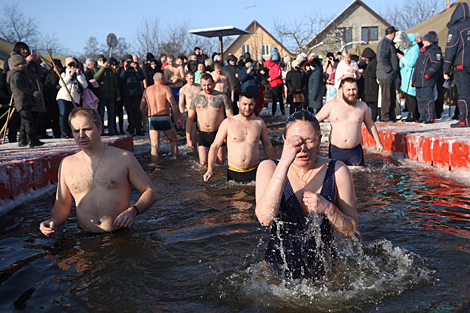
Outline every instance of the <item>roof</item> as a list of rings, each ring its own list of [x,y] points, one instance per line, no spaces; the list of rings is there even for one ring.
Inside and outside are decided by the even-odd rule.
[[[456,2],[451,5],[449,9],[445,9],[426,20],[415,26],[407,30],[406,33],[419,33],[423,36],[431,30],[435,30],[438,34],[440,41],[441,48],[446,45],[446,40],[448,33],[447,23],[449,22],[452,15],[456,7],[460,3],[465,2],[469,3],[469,0]]]
[[[362,1],[360,0],[355,0],[347,7],[328,24],[320,31],[319,31],[317,35],[305,45],[307,46],[311,45],[311,43],[315,41],[316,38],[320,35],[333,24],[335,24],[342,15],[343,15],[356,4],[360,5],[380,21],[388,27],[391,26],[387,21],[374,11]]]
[[[0,38],[0,59],[3,60],[10,58],[10,52],[13,51],[14,45]]]
[[[248,31],[242,30],[232,26],[225,26],[221,27],[217,27],[200,29],[193,30],[190,30],[189,33],[206,37],[213,37],[228,36],[239,35],[250,34]]]
[[[259,21],[254,20],[247,26],[246,31],[250,34],[248,31],[254,24],[255,22],[256,24],[256,26],[264,30],[276,43],[276,45],[286,51],[290,52],[290,54],[295,54],[288,49],[280,42],[268,31],[258,22]],[[235,40],[230,43],[228,47],[224,49],[224,52],[229,50],[236,42],[240,40],[243,35],[239,35]]]

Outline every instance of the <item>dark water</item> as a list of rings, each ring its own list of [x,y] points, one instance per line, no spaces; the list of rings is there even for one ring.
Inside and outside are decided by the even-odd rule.
[[[2,217],[0,223],[0,312],[49,312],[373,312],[470,312],[470,193],[467,186],[436,174],[431,170],[405,166],[387,157],[367,154],[367,169],[353,173],[357,194],[361,236],[356,242],[342,240],[338,265],[321,281],[287,281],[274,277],[266,268],[262,261],[268,237],[268,229],[259,226],[254,213],[254,185],[227,183],[222,168],[218,167],[211,183],[202,183],[203,169],[193,161],[193,156],[184,155],[178,160],[163,158],[161,168],[152,168],[143,156],[140,161],[158,189],[159,200],[148,212],[137,218],[136,225],[129,230],[112,234],[94,235],[85,234],[78,229],[74,213],[53,238],[46,238],[39,233],[38,224],[49,215],[54,195],[26,203]],[[133,190],[132,198],[137,199],[138,194]]]

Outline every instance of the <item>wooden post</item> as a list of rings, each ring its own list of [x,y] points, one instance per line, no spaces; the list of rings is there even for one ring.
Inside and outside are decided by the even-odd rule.
[[[48,50],[47,53],[51,60],[51,62],[53,66],[55,71],[58,75],[63,84],[63,85],[67,92],[69,96],[74,107],[75,108],[77,108],[77,106],[74,101],[71,94],[66,85],[63,79],[59,73],[55,64],[53,60],[52,56]]]
[[[15,110],[15,107],[12,108],[14,109],[11,109],[13,101],[13,95],[11,95],[11,98],[8,111],[7,118],[6,122],[2,129],[0,133],[1,135],[3,132],[2,140],[2,144],[5,144],[6,133],[7,131],[7,127],[9,123],[10,119],[13,115]]]

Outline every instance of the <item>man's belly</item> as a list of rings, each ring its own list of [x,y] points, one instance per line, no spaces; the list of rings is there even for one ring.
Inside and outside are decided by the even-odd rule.
[[[350,129],[349,132],[345,130],[343,132],[339,134],[332,134],[330,137],[330,143],[342,149],[350,149],[354,148],[360,144],[362,143],[362,133],[357,133],[353,132],[352,135]]]
[[[77,206],[77,218],[79,226],[85,231],[94,232],[109,232],[118,229],[119,227],[112,226],[118,215],[129,208],[130,195],[128,196],[129,192],[100,192],[100,194],[97,193],[89,194],[82,199]]]

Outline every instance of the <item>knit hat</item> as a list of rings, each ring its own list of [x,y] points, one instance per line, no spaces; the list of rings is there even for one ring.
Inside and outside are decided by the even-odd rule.
[[[300,62],[298,60],[294,60],[292,63],[292,67],[295,67],[293,68],[300,66]]]
[[[283,60],[284,63],[287,64],[291,62],[291,57],[287,55],[287,56],[284,57]]]
[[[124,55],[123,59],[126,60],[132,59],[131,60],[133,59],[132,56],[133,55],[127,54],[125,55]]]
[[[152,53],[148,52],[146,56],[146,60],[150,60],[155,59],[154,55]]]
[[[423,36],[423,41],[426,41],[432,43],[430,44],[437,43],[439,40],[438,35],[436,31],[432,30],[430,30],[427,34]]]
[[[26,61],[24,57],[18,54],[15,54],[11,56],[10,60],[12,67],[16,67],[21,64],[26,64]]]
[[[99,61],[101,59],[106,59],[103,54],[99,54],[98,56],[97,54],[97,61]]]
[[[55,67],[61,67],[62,68],[63,67],[61,61],[59,59],[55,59],[53,60],[55,65],[57,66]]]
[[[258,59],[258,61],[262,61],[263,60],[263,56],[261,53],[257,55],[259,56],[257,57]]]
[[[249,57],[247,58],[245,58],[244,61],[246,63],[253,63],[253,60]]]
[[[303,55],[304,54],[299,54],[298,56],[297,54],[296,60],[300,63],[304,61],[305,59]]]
[[[227,62],[233,60],[237,61],[237,58],[232,54],[231,54],[227,57],[226,61],[227,59]]]
[[[419,33],[415,33],[416,38],[420,38],[423,39],[423,36]]]
[[[75,60],[71,57],[67,57],[66,60],[65,64],[66,64],[67,67],[70,63],[76,63]]]

